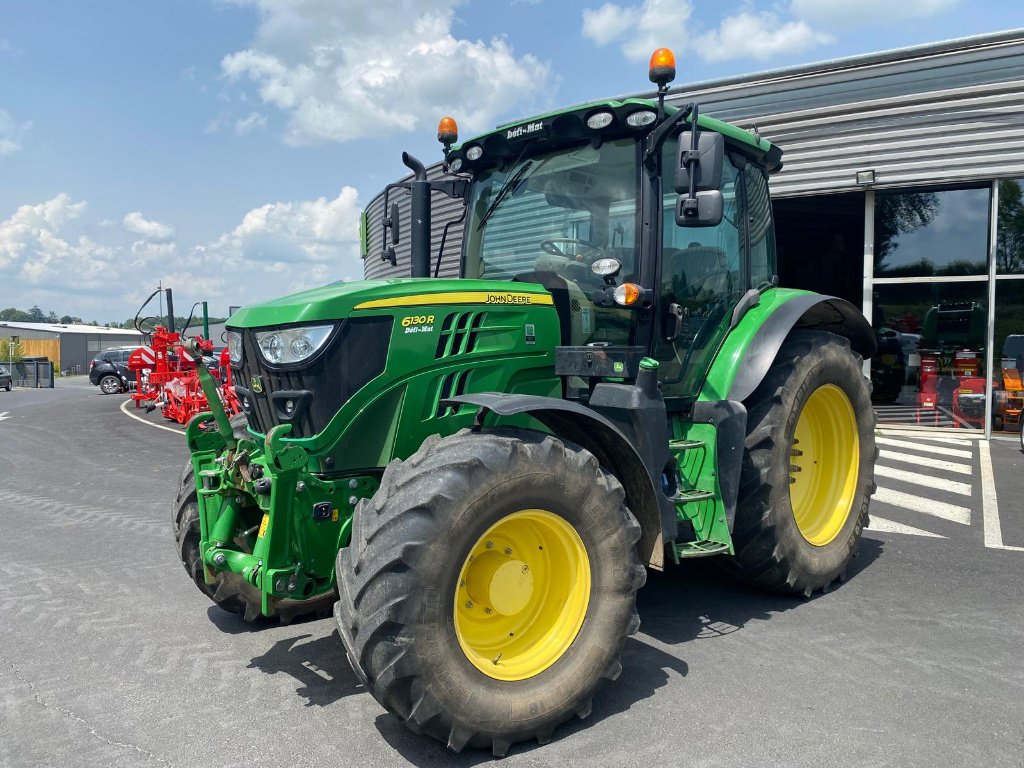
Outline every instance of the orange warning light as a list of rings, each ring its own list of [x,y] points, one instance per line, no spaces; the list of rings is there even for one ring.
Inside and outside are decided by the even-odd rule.
[[[438,126],[437,137],[438,141],[444,145],[449,146],[456,143],[458,139],[458,129],[455,119],[449,116],[445,116],[440,121]]]
[[[665,87],[668,83],[675,79],[676,72],[675,59],[673,52],[667,48],[659,48],[653,52],[650,60],[649,69],[649,79],[661,88]]]

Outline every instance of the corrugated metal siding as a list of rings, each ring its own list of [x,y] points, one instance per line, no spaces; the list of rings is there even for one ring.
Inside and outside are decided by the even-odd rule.
[[[857,190],[855,171],[875,169],[878,188],[921,186],[1024,177],[1024,29],[701,84],[674,90],[669,100],[676,103],[697,102],[705,113],[750,129],[756,125],[761,134],[784,149],[784,169],[770,179],[772,194],[778,198]],[[399,247],[399,268],[379,262],[381,203],[380,195],[370,203],[370,253],[365,269],[366,277],[408,274],[408,241]],[[437,196],[433,219],[435,253],[445,219],[461,214],[461,204]],[[449,238],[441,274],[456,274],[460,239]],[[403,223],[408,221],[408,195],[399,192],[403,207]],[[441,174],[439,165],[428,169],[432,176]]]
[[[835,62],[831,69],[769,74],[749,81],[695,88],[673,100],[699,102],[704,112],[748,128],[756,125],[762,135],[783,147],[785,166],[771,181],[772,193],[779,197],[856,190],[855,171],[874,168],[877,188],[943,184],[1024,176],[1024,33],[1017,31],[908,53],[905,58],[864,57],[846,62]]]
[[[407,190],[398,189],[390,191],[389,204],[398,203],[400,209],[401,241],[396,248],[396,267],[382,259],[383,244],[381,223],[384,215],[384,197],[382,191],[367,206],[367,233],[368,253],[364,255],[364,274],[365,278],[408,277],[410,273],[410,196]],[[436,192],[432,197],[431,225],[432,261],[432,270],[446,222],[456,221],[464,211],[463,201]],[[462,237],[462,224],[454,224],[450,227],[439,274],[440,277],[457,277],[459,272],[459,259]],[[428,178],[433,179],[443,177],[442,167],[438,164],[427,168]],[[411,175],[402,180],[412,179]]]

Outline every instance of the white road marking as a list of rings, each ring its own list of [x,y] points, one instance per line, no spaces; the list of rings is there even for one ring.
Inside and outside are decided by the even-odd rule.
[[[939,460],[924,456],[920,456],[892,451],[882,449],[879,453],[879,459],[916,465],[970,476],[974,468],[969,464],[964,464]]]
[[[947,491],[968,497],[972,495],[972,488],[970,484],[908,471],[884,465],[876,464],[874,471],[876,477],[883,477],[904,482]]]
[[[879,487],[873,497],[874,502],[883,503],[937,517],[964,525],[970,525],[970,509],[942,502],[932,500],[882,487]]]
[[[981,442],[980,447],[980,463],[982,492],[983,538],[985,547],[1015,551],[1024,551],[1024,547],[1003,544],[993,472],[991,460],[990,447],[987,442]]]
[[[979,435],[971,438],[954,438],[933,436],[929,434],[921,436],[921,439],[930,443],[938,443],[965,446],[971,446],[981,438],[980,432]],[[891,433],[887,436],[898,437],[904,437],[908,436],[908,431],[902,431],[897,433]],[[883,429],[883,437],[885,433]]]
[[[11,418],[11,416],[10,412],[0,412],[0,421]]]
[[[183,431],[163,425],[152,423],[141,417],[126,410],[127,404],[134,402],[130,399],[127,399],[121,404],[120,409],[124,414],[145,424],[152,427],[172,432],[183,437],[184,435]]]
[[[945,539],[947,537],[928,531],[881,518],[871,514],[870,517],[870,524],[867,529],[873,531],[905,534],[919,536]]]
[[[930,453],[950,457],[973,459],[973,454],[971,450],[963,450],[941,446],[929,445],[921,441],[900,440],[886,437],[876,437],[876,443],[890,447],[914,450],[926,453]]]

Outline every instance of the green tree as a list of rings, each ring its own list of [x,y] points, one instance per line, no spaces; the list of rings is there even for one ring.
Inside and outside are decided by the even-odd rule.
[[[24,355],[20,339],[0,339],[0,360],[6,363],[13,363],[20,362]]]
[[[886,272],[890,269],[885,263],[886,259],[894,253],[899,244],[898,240],[900,235],[907,234],[931,223],[938,211],[939,205],[938,196],[932,192],[919,193],[879,194],[876,200],[875,213],[875,274]]]
[[[999,181],[998,190],[999,200],[998,204],[996,253],[997,267],[1001,273],[1019,273],[1024,271],[1024,200],[1022,200],[1022,183],[1014,180]]]

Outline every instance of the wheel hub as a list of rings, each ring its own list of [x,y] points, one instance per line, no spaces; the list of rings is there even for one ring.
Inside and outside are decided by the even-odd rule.
[[[502,680],[521,680],[538,674],[556,662],[573,642],[581,627],[588,608],[591,576],[589,561],[584,544],[571,524],[558,515],[542,510],[531,509],[513,513],[499,520],[477,540],[464,562],[460,572],[454,607],[456,636],[468,660],[485,675]]]
[[[860,453],[858,427],[852,404],[843,390],[836,385],[826,384],[814,391],[803,406],[795,428],[790,460],[790,501],[798,528],[808,542],[816,546],[825,546],[836,538],[848,519],[856,493]]]

